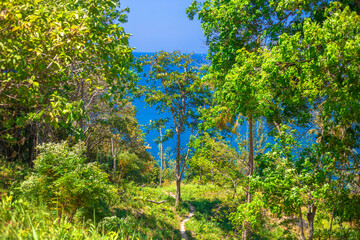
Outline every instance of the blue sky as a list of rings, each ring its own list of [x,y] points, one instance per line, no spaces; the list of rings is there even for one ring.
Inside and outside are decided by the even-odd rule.
[[[197,20],[190,21],[186,15],[186,8],[191,4],[192,0],[120,0],[120,8],[130,7],[130,12],[128,15],[128,23],[124,24],[125,31],[133,35],[130,39],[130,46],[136,48],[135,52],[157,52],[161,50],[168,51],[180,50],[180,51],[188,53],[207,53],[207,47],[205,43],[205,39],[200,28],[200,22]]]

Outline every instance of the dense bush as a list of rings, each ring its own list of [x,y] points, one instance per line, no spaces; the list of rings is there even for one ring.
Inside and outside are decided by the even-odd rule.
[[[85,164],[85,159],[82,155],[84,151],[84,146],[80,143],[70,148],[67,142],[62,142],[58,144],[52,143],[44,144],[38,147],[40,153],[34,162],[34,173],[25,181],[21,184],[21,190],[29,197],[43,200],[51,207],[55,208],[68,214],[72,217],[78,208],[92,208],[98,205],[99,201],[110,199],[116,191],[109,183],[107,174],[101,170],[96,163],[91,163]]]
[[[127,150],[120,153],[117,157],[119,172],[119,176],[123,179],[125,179],[129,181],[133,181],[139,183],[147,183],[145,184],[154,183],[158,183],[159,174],[159,170],[156,163],[152,158],[148,158],[147,156],[139,154]]]

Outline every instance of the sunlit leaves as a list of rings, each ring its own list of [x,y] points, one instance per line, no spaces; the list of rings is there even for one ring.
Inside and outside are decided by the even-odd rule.
[[[166,112],[171,113],[172,121],[171,123],[175,129],[181,133],[184,127],[179,125],[190,126],[195,124],[193,122],[198,121],[198,108],[202,106],[209,99],[210,93],[208,87],[199,85],[199,71],[195,65],[191,55],[185,55],[178,52],[170,53],[164,52],[160,52],[152,56],[144,59],[144,64],[151,66],[147,80],[149,84],[144,90],[145,102],[151,106],[155,106],[160,113]]]
[[[79,126],[72,122],[86,120],[86,107],[95,96],[110,99],[122,99],[134,87],[133,74],[129,70],[132,63],[132,50],[128,45],[129,36],[117,21],[123,22],[127,19],[123,11],[118,9],[118,2],[107,0],[82,1],[74,0],[46,1],[35,1],[15,0],[0,2],[0,23],[1,27],[0,38],[0,104],[6,108],[1,112],[3,127],[15,127],[11,121],[12,116],[19,119],[16,126],[25,126],[34,121],[39,121],[48,123],[55,127],[62,127],[72,131]],[[28,117],[19,118],[20,114]]]

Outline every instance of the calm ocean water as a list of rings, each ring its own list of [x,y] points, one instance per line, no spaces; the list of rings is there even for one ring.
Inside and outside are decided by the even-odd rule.
[[[158,145],[154,142],[157,137],[159,137],[159,130],[150,130],[149,132],[145,131],[146,127],[145,126],[149,124],[151,120],[155,120],[161,118],[171,117],[170,112],[158,114],[156,107],[150,107],[145,103],[143,98],[135,99],[133,103],[137,110],[136,116],[141,127],[145,134],[146,143],[152,148],[148,150],[159,163],[159,149]],[[211,63],[206,59],[206,54],[194,54],[193,57],[195,60],[195,64],[198,66]],[[163,149],[170,147],[173,154],[172,157],[175,158],[175,150],[176,142],[175,137],[163,143]],[[189,139],[190,135],[190,131],[185,131],[182,136],[181,146],[186,150],[186,145]],[[240,128],[240,133],[242,138],[245,139],[246,138],[247,130],[246,122],[245,120]],[[229,141],[231,146],[235,147],[238,143],[234,140],[237,138],[233,135],[226,138]],[[300,140],[303,144],[308,145],[307,141],[314,140],[314,136],[307,135],[307,136]],[[155,53],[134,53],[134,57],[139,57],[142,55],[152,55]],[[302,128],[296,127],[297,131],[301,132],[305,132],[308,130],[306,128]],[[270,143],[274,143],[274,138],[269,136],[267,140]],[[140,80],[140,85],[145,85],[146,81],[144,78]],[[270,127],[266,125],[264,130],[267,134]],[[167,127],[168,129],[172,127],[172,121],[171,119]],[[144,71],[146,73],[150,70],[145,68]]]

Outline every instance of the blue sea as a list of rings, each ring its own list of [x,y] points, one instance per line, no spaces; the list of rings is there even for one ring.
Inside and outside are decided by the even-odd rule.
[[[155,106],[153,107],[148,106],[144,101],[144,98],[134,99],[133,103],[137,110],[136,116],[141,128],[145,134],[146,145],[150,145],[150,149],[148,150],[157,161],[160,162],[159,151],[159,146],[155,141],[159,136],[159,130],[154,130],[146,131],[146,126],[148,126],[151,121],[156,120],[160,118],[171,118],[170,112],[163,113],[159,114],[157,111]],[[192,54],[196,66],[200,66],[206,64],[210,64],[210,61],[207,60],[205,54]],[[173,153],[171,157],[175,159],[176,143],[176,139],[174,138],[163,143],[163,149],[171,148],[171,152]],[[190,131],[185,131],[182,135],[181,144],[182,148],[186,151],[190,135]],[[246,139],[247,125],[245,120],[241,125],[239,129],[242,139]],[[226,140],[229,141],[232,147],[236,147],[237,143],[236,138],[233,134],[232,136],[227,136]],[[155,53],[134,53],[134,57],[139,57],[145,55],[152,55]],[[268,135],[267,142],[270,143],[274,143],[274,138],[269,136]],[[142,78],[138,84],[146,85],[146,79]],[[171,120],[166,128],[169,129],[173,127]],[[267,134],[269,131],[269,126],[266,125],[264,130]],[[306,132],[306,129],[296,128],[300,132]],[[150,68],[145,68],[144,73],[148,72]],[[309,141],[309,139],[313,140],[313,137],[307,136]],[[166,131],[163,129],[163,133]]]

